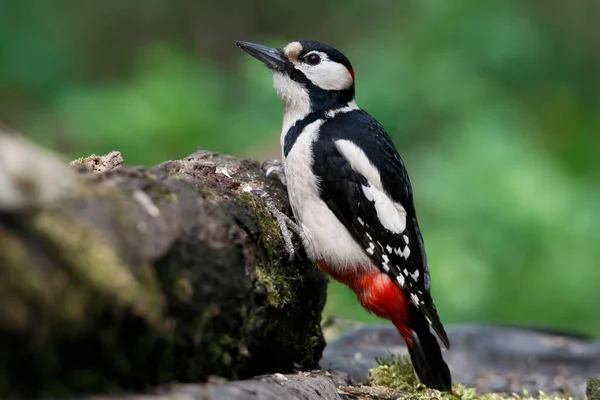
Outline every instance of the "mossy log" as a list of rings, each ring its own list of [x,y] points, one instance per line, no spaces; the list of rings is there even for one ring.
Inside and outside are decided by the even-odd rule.
[[[29,396],[140,390],[162,382],[200,382],[212,374],[235,379],[271,372],[283,372],[317,367],[324,345],[319,319],[325,301],[326,279],[298,248],[295,260],[289,263],[278,225],[260,199],[247,192],[250,187],[268,190],[277,206],[289,215],[290,211],[284,187],[278,181],[265,179],[256,161],[199,151],[182,160],[165,162],[152,168],[123,166],[119,153],[77,160],[70,167],[17,136],[0,134],[0,355],[0,398],[10,394]]]

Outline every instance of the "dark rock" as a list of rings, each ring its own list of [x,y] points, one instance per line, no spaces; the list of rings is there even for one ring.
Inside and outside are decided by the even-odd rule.
[[[541,390],[547,393],[555,393],[582,397],[585,393],[587,377],[600,375],[600,342],[586,337],[544,330],[504,326],[476,325],[448,327],[448,333],[451,343],[451,350],[443,352],[452,372],[454,382],[461,382],[468,386],[476,387],[482,392],[522,392],[525,388],[531,393]],[[405,343],[391,325],[370,325],[351,330],[327,346],[321,364],[322,368],[343,371],[355,382],[365,382],[369,368],[376,366],[375,357],[387,357],[389,351],[407,355]]]
[[[153,393],[115,397],[94,396],[86,399],[90,400],[218,400],[339,400],[344,399],[337,392],[337,387],[348,385],[347,375],[338,372],[314,371],[316,372],[285,375],[279,374],[265,375],[246,380],[225,383],[215,382],[204,384],[173,385],[163,387]]]
[[[283,373],[316,367],[324,346],[319,322],[326,292],[326,279],[300,252],[292,264],[284,264],[287,257],[277,225],[260,200],[247,193],[247,188],[264,187],[281,210],[290,214],[284,187],[278,182],[264,179],[257,162],[200,151],[183,160],[167,162],[152,168],[122,166],[118,156],[78,160],[72,168],[52,168],[52,175],[42,175],[41,158],[33,163],[38,150],[28,149],[19,160],[19,168],[0,171],[9,187],[0,198],[0,370],[0,398],[10,394],[28,397],[40,394],[104,393],[121,389],[141,390],[163,382],[199,382],[213,374],[238,379],[276,371]],[[28,190],[46,202],[28,201]],[[69,186],[60,191],[55,190],[68,177]],[[17,151],[23,144],[15,143]]]

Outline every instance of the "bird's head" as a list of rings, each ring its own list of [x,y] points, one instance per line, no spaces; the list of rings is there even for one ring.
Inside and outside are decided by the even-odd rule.
[[[237,45],[246,52],[264,63],[272,70],[274,86],[286,109],[294,109],[309,106],[311,111],[318,111],[334,109],[343,107],[354,100],[355,89],[354,74],[352,66],[347,58],[339,51],[323,43],[312,41],[294,41],[281,48],[273,48],[247,42],[238,41]]]

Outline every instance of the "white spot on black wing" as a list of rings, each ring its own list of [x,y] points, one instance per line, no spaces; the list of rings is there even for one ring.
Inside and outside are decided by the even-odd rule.
[[[398,275],[397,278],[396,278],[401,287],[403,287],[405,282],[405,280],[403,276],[402,275]]]
[[[410,248],[407,246],[406,246],[403,251],[399,248],[394,249],[394,252],[399,255],[405,258],[407,260],[410,255]]]
[[[366,251],[371,255],[375,254],[374,253],[374,246],[373,242],[370,242],[369,246]]]
[[[416,282],[417,282],[420,274],[420,272],[418,269],[414,271],[415,272],[411,274],[412,279]]]
[[[418,307],[419,305],[419,298],[416,294],[412,293],[410,294],[410,298],[414,305]]]

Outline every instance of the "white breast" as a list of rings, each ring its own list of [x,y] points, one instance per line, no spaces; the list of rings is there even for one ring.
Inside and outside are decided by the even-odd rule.
[[[332,267],[341,269],[348,268],[355,268],[360,265],[370,268],[374,268],[366,254],[328,207],[321,199],[317,190],[318,178],[313,174],[312,167],[313,160],[311,148],[312,144],[318,137],[318,130],[325,120],[319,120],[308,125],[299,137],[285,159],[284,166],[286,177],[289,200],[296,220],[303,230],[302,240],[308,255],[313,261],[322,260],[328,263]]]

